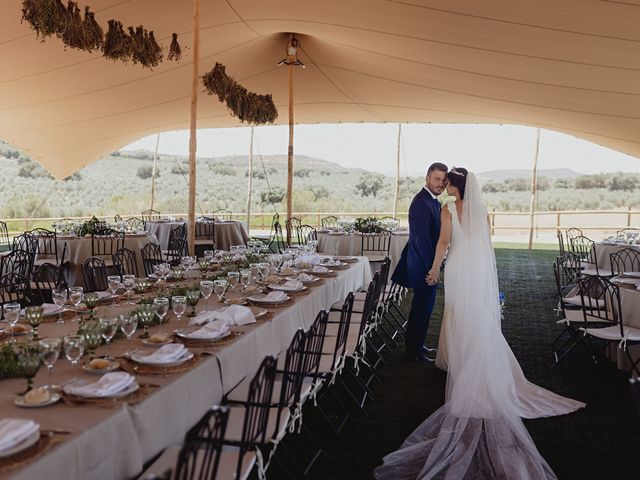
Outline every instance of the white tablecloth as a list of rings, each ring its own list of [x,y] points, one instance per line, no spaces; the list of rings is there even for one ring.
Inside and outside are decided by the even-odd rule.
[[[362,239],[361,235],[355,235],[318,233],[318,252],[330,255],[361,255]],[[391,261],[391,267],[390,271],[393,272],[400,258],[402,252],[409,238],[409,232],[394,232],[391,239],[389,254]]]
[[[163,251],[167,251],[170,233],[170,232],[175,229],[186,223],[183,221],[178,222],[160,221],[147,221],[145,227],[148,232],[155,235],[158,240],[160,246]]]
[[[245,245],[249,238],[244,223],[239,221],[222,221],[215,222],[214,231],[215,242],[217,249],[228,250],[231,245]],[[151,221],[146,224],[147,231],[156,235],[163,250],[167,250],[170,232],[174,229],[184,224],[184,222],[173,222]]]
[[[20,409],[14,405],[15,392],[24,388],[25,379],[4,380],[0,385],[0,418],[29,418],[39,422],[42,428],[63,428],[72,430],[72,435],[61,436],[63,442],[25,466],[0,475],[0,478],[27,480],[42,478],[48,479],[101,480],[132,478],[140,472],[144,464],[168,446],[181,443],[187,430],[213,405],[220,402],[224,394],[245,376],[254,374],[265,355],[274,355],[286,349],[297,329],[311,325],[318,311],[344,298],[349,291],[366,287],[371,279],[371,270],[367,259],[361,259],[347,270],[339,271],[338,276],[326,278],[308,294],[295,297],[294,304],[287,308],[275,309],[272,320],[241,327],[234,327],[234,331],[241,332],[234,342],[209,350],[214,356],[207,357],[196,367],[182,374],[162,376],[136,375],[137,382],[155,384],[162,387],[139,404],[108,409],[90,405],[70,406],[60,403],[41,409]],[[41,337],[65,334],[76,330],[78,325],[67,321],[65,324],[45,323],[40,326]],[[59,383],[69,380],[72,374],[69,362],[61,358],[54,366],[53,382]],[[184,318],[179,326],[171,312],[168,324],[152,328],[152,333],[161,330],[167,331],[186,326],[187,322]],[[108,352],[114,356],[121,355],[128,347],[124,340],[113,341]],[[47,383],[46,369],[42,367],[35,379],[35,386]],[[115,314],[126,307],[102,307],[98,315]],[[79,377],[93,382],[99,378],[79,370]],[[132,349],[146,349],[135,334]],[[214,299],[209,299],[210,309],[215,303]],[[198,310],[203,310],[203,302],[199,302]],[[103,346],[97,353],[106,353]]]
[[[611,269],[610,254],[617,252],[625,248],[630,248],[640,251],[640,245],[611,244],[599,243],[595,243],[596,259],[599,271],[601,275],[611,275]]]

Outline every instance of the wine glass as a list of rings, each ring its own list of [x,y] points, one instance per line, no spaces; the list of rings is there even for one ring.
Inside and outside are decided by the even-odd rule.
[[[133,287],[135,286],[135,281],[136,277],[132,274],[124,274],[122,280],[122,284],[125,289],[126,297],[127,295],[127,300],[126,304],[130,305],[134,304],[130,299]]]
[[[202,257],[199,261],[198,263],[200,268],[200,271],[204,273],[205,272],[208,270],[209,265],[209,261],[206,257]]]
[[[185,313],[187,305],[186,304],[187,300],[186,296],[173,296],[171,300],[172,300],[172,305],[173,311],[177,318],[177,321],[180,322],[182,315]]]
[[[119,325],[120,329],[127,339],[127,351],[124,355],[129,355],[131,352],[131,339],[137,328],[138,320],[137,316],[134,314],[129,315],[123,315],[119,316]]]
[[[94,310],[99,300],[99,295],[95,292],[88,292],[83,295],[84,300],[85,304],[89,310],[90,312],[91,319],[94,315]]]
[[[60,338],[46,338],[39,341],[40,349],[40,355],[43,363],[47,366],[48,372],[48,380],[47,389],[51,391],[58,388],[57,386],[53,385],[52,378],[52,372],[53,366],[59,357],[61,344],[62,343]]]
[[[312,253],[312,254],[317,252],[318,241],[316,240],[309,240],[307,244],[308,245],[310,249],[310,253]]]
[[[185,269],[183,270],[189,271],[190,269],[190,257],[188,256],[182,256],[180,262],[181,266]]]
[[[39,306],[29,306],[25,307],[25,315],[29,324],[32,328],[32,334],[33,340],[38,340],[38,328],[42,321],[43,317],[43,308],[40,304]]]
[[[77,310],[83,298],[83,287],[79,286],[75,286],[73,287],[69,287],[69,298],[70,302],[74,305],[74,309],[75,315],[74,319],[76,322],[78,318],[78,314]]]
[[[199,289],[192,289],[187,291],[186,295],[187,303],[192,307],[192,311],[187,315],[190,317],[196,316],[196,312],[195,308],[199,301],[200,297],[200,293]]]
[[[138,338],[149,338],[149,327],[155,316],[156,312],[156,306],[152,304],[144,304],[139,307],[137,311],[138,319],[142,325],[144,329],[143,333]]]
[[[241,269],[240,272],[240,282],[243,286],[242,290],[244,291],[251,282],[252,275],[251,274],[251,270],[249,269]]]
[[[263,282],[264,284],[265,279],[269,272],[271,268],[271,264],[268,262],[261,262],[258,264],[258,268],[260,275],[262,284]]]
[[[76,369],[76,365],[78,361],[82,356],[84,352],[85,342],[84,337],[79,335],[68,335],[64,337],[63,345],[66,358],[71,362],[72,366],[73,374],[73,379],[77,378]]]
[[[227,281],[232,291],[237,286],[239,282],[240,274],[238,271],[232,271],[227,274]]]
[[[160,320],[161,325],[167,313],[169,308],[169,299],[165,297],[159,297],[154,299],[154,305],[156,309],[156,314]]]
[[[15,342],[14,334],[14,330],[15,326],[18,322],[20,314],[21,307],[19,303],[15,302],[11,302],[3,305],[4,316],[5,320],[9,323],[10,327],[11,342]]]
[[[205,299],[205,312],[208,312],[208,299],[211,295],[213,292],[214,282],[213,282],[209,280],[204,280],[200,282],[200,291],[202,295]]]
[[[113,301],[111,306],[113,307],[117,304],[115,303],[116,299],[116,292],[120,287],[121,283],[121,279],[119,275],[111,275],[107,277],[107,284],[108,288],[112,295]]]
[[[54,287],[51,291],[53,303],[58,307],[58,318],[57,323],[64,323],[62,315],[62,308],[66,302],[68,298],[68,293],[66,288],[62,287]]]
[[[212,259],[214,255],[214,251],[212,250],[205,250],[204,253],[204,258],[205,258],[210,262]]]
[[[106,345],[105,352],[107,358],[110,358],[109,351],[110,342],[117,332],[118,326],[119,316],[113,318],[100,318],[99,323],[101,331],[102,338],[106,341]]]
[[[24,393],[29,392],[33,387],[33,378],[36,374],[41,364],[40,350],[38,342],[29,342],[20,346],[17,352],[17,365],[23,377],[27,380],[27,387]]]
[[[177,265],[171,268],[173,276],[176,281],[179,281],[183,279],[185,271],[182,265]]]
[[[224,303],[226,290],[228,286],[227,280],[222,279],[218,279],[213,281],[213,286],[214,292],[216,293],[219,303]]]
[[[79,330],[84,338],[85,342],[85,348],[88,354],[90,360],[94,358],[96,350],[101,344],[102,340],[102,329],[98,320],[94,319],[90,319],[83,322]]]

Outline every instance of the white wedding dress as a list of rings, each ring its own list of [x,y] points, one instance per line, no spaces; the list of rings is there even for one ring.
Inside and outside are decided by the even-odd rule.
[[[452,216],[452,231],[445,269],[445,310],[438,352],[437,365],[448,370],[445,404],[424,421],[405,441],[399,449],[385,457],[383,465],[375,469],[374,477],[379,480],[447,479],[555,479],[555,474],[539,453],[521,419],[553,416],[567,414],[585,406],[585,404],[554,394],[527,381],[501,331],[499,297],[495,258],[488,229],[486,208],[481,200],[478,182],[473,173],[467,175],[462,218],[459,219],[454,203],[446,205]]]

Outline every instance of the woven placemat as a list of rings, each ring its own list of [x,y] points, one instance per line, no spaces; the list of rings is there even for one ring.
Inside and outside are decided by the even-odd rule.
[[[160,385],[148,384],[140,384],[138,389],[130,394],[119,398],[89,398],[77,396],[62,392],[62,399],[65,404],[73,406],[88,405],[97,406],[103,408],[114,408],[118,407],[124,403],[131,405],[138,404],[146,398],[157,389]]]
[[[202,341],[188,339],[180,336],[174,335],[175,340],[178,341],[187,347],[194,348],[207,348],[223,346],[228,344],[234,342],[236,338],[240,335],[240,332],[230,332],[232,333],[223,339],[207,341],[201,340]]]
[[[195,367],[203,359],[203,355],[195,354],[191,359],[179,365],[171,366],[160,366],[144,365],[133,361],[125,357],[119,357],[118,359],[121,369],[131,374],[144,375],[165,375],[181,373],[188,371]]]
[[[46,452],[55,445],[64,441],[62,438],[45,434],[41,434],[39,440],[33,445],[26,449],[9,456],[0,459],[0,473],[6,472],[13,469],[23,466],[29,463],[39,456]]]
[[[274,309],[285,308],[290,306],[295,302],[293,298],[289,297],[288,301],[277,303],[263,303],[265,302],[254,303],[250,301],[249,302],[250,305],[255,306],[261,308]]]

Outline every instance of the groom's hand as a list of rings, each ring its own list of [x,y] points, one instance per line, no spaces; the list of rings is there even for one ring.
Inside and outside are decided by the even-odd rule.
[[[439,275],[438,272],[437,272],[432,269],[433,270],[430,270],[425,278],[425,282],[429,285],[433,285],[437,284],[439,279]]]

